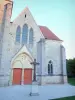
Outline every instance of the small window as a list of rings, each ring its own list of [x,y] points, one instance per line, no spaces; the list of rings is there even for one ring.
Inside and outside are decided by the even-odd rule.
[[[51,60],[50,60],[48,64],[48,74],[51,75],[53,74],[53,64]]]
[[[26,15],[25,13],[25,17],[26,19]]]

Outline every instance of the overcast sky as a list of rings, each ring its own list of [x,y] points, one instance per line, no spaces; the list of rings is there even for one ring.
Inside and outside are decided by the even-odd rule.
[[[75,57],[75,48],[74,44],[75,40],[75,0],[14,0],[13,12],[12,19],[11,18],[12,22],[25,7],[28,7],[32,14],[37,24],[40,25],[46,26],[52,31],[61,39],[64,41],[63,44],[65,46],[66,50],[66,56],[67,58],[71,58]]]

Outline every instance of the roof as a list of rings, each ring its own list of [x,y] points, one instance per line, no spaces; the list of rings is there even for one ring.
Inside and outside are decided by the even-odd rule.
[[[42,33],[46,39],[52,40],[63,41],[57,37],[52,31],[45,26],[39,26],[40,29]]]
[[[25,7],[22,11],[13,21],[13,22],[21,15],[27,10],[29,10],[28,7]]]

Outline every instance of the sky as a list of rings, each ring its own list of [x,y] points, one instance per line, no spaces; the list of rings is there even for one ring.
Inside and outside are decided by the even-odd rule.
[[[28,7],[37,24],[40,25],[46,26],[55,34],[62,40],[63,40],[63,44],[66,50],[66,57],[67,59],[74,58],[75,56],[75,45],[74,47],[75,39],[75,0],[14,0],[13,10],[12,17],[11,21],[13,21],[25,7]]]

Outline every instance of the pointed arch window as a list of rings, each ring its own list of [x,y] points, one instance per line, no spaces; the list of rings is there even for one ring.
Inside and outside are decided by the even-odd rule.
[[[20,38],[21,32],[21,28],[22,27],[18,26],[16,32],[16,42],[19,43],[20,43]]]
[[[29,35],[29,44],[33,45],[33,30],[34,29],[30,28]]]
[[[53,74],[53,64],[51,60],[50,60],[48,64],[48,74],[51,75]]]
[[[22,44],[27,44],[28,36],[28,25],[26,24],[23,25],[22,34]]]

